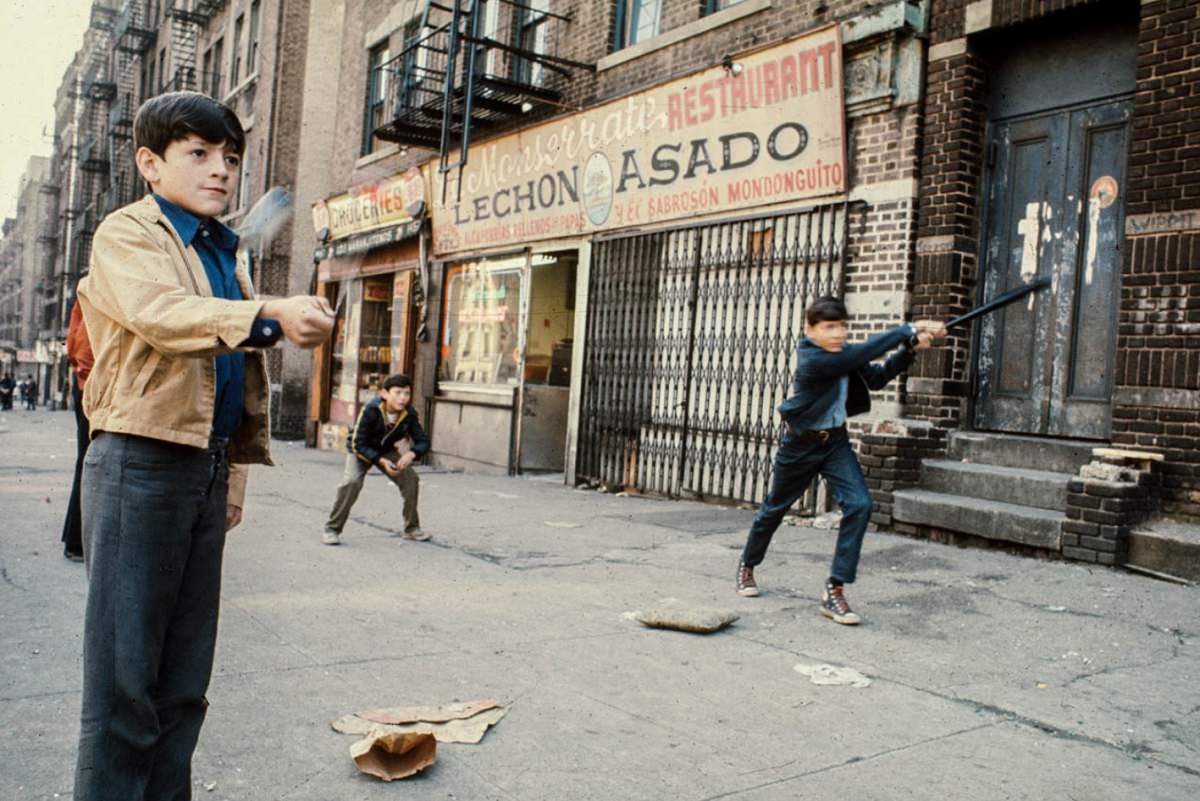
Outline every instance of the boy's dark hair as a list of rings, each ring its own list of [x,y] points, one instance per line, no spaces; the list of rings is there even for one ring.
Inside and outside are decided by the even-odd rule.
[[[145,101],[138,110],[134,120],[134,150],[145,146],[162,158],[168,146],[173,142],[194,134],[210,143],[231,145],[240,157],[245,149],[245,133],[236,115],[231,109],[206,95],[190,91],[177,91],[154,96]]]
[[[811,326],[823,321],[839,321],[848,319],[846,307],[842,301],[832,296],[823,296],[815,300],[806,308],[805,315],[806,323]]]
[[[390,376],[383,382],[382,389],[386,391],[396,387],[402,388],[411,387],[411,381],[406,375],[400,374],[395,374]]]

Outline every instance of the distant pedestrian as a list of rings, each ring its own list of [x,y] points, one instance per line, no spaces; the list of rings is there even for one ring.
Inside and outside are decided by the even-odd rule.
[[[38,385],[32,375],[27,375],[23,391],[26,411],[36,411],[37,399]]]
[[[14,394],[17,385],[11,374],[5,374],[0,380],[0,410],[12,410]]]
[[[822,590],[820,613],[840,624],[859,624],[860,616],[852,611],[844,595],[844,584],[854,583],[862,545],[872,509],[872,500],[846,428],[847,418],[870,410],[870,390],[880,390],[915,360],[915,350],[927,350],[946,330],[940,322],[926,321],[902,325],[855,345],[846,344],[848,315],[843,302],[831,296],[816,299],[805,311],[804,337],[798,347],[792,394],[779,408],[786,428],[774,462],[771,488],[753,520],[737,572],[736,590],[739,595],[751,597],[760,595],[753,569],[763,561],[770,542],[786,511],[803,495],[817,473],[830,485],[843,513],[831,570]],[[911,347],[897,351],[881,365],[870,363],[908,341]]]
[[[74,372],[74,378],[71,382],[71,392],[77,431],[77,455],[70,499],[62,535],[65,557],[73,561],[84,561],[81,519],[81,480],[84,460],[90,439],[89,424],[83,409],[82,395],[84,386],[93,364],[94,359],[79,303],[77,299],[72,308],[67,337],[67,358]]]
[[[340,535],[371,467],[381,469],[398,488],[403,500],[403,538],[424,542],[430,538],[420,527],[418,510],[419,478],[411,464],[430,449],[430,440],[420,425],[417,413],[411,404],[411,382],[407,376],[395,374],[385,380],[377,398],[373,398],[364,406],[347,441],[347,454],[343,479],[337,490],[334,507],[326,524],[322,542],[328,545],[340,544]]]

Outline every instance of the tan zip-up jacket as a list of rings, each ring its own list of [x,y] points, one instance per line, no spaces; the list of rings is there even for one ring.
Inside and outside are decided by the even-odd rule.
[[[207,447],[213,424],[215,393],[214,355],[234,351],[248,336],[264,302],[255,300],[231,301],[213,297],[207,275],[196,251],[184,244],[151,195],[109,214],[95,232],[89,274],[79,282],[78,295],[96,361],[84,389],[84,407],[92,432],[105,431],[137,435],[197,447]],[[248,463],[271,464],[269,445],[269,391],[264,356],[259,350],[241,349],[246,353],[244,393],[245,416],[231,443],[228,505],[243,506]],[[244,298],[255,297],[245,263],[239,260],[236,276]]]

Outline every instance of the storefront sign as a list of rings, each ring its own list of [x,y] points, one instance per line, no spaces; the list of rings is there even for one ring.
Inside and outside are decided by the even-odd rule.
[[[360,186],[344,194],[318,202],[313,205],[313,224],[319,236],[325,232],[325,241],[335,241],[354,234],[409,221],[423,213],[425,206],[425,178],[419,170],[412,168],[402,174],[388,178],[378,183]]]
[[[341,257],[364,253],[373,249],[390,245],[417,235],[421,226],[418,221],[410,220],[404,224],[338,241],[317,248],[314,252],[314,260],[323,261],[333,257]]]
[[[846,188],[842,62],[839,27],[834,25],[785,43],[737,58],[739,70],[715,67],[654,89],[473,147],[468,165],[462,171],[462,194],[458,200],[455,173],[445,194],[439,184],[433,195],[434,251],[441,254],[621,228],[843,193]]]

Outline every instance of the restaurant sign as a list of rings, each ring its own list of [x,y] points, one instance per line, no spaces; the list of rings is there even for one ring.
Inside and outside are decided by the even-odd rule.
[[[472,147],[468,166],[449,174],[448,192],[436,187],[433,209],[434,250],[443,254],[656,223],[846,192],[842,58],[837,24],[786,42],[738,57],[730,68],[718,66],[637,94]]]
[[[313,224],[319,238],[328,242],[374,229],[407,223],[425,211],[425,178],[419,169],[412,168],[402,174],[390,177],[377,183],[358,186],[346,193],[313,204]]]

